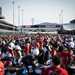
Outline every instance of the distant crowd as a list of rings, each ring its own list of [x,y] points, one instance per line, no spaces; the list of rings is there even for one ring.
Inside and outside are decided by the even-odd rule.
[[[39,34],[23,35],[18,35],[20,34],[12,35],[0,35],[0,75],[4,75],[5,71],[4,69],[11,66],[13,67],[13,66],[17,67],[15,66],[21,66],[22,68],[22,69],[24,68],[28,70],[24,73],[24,74],[19,71],[18,75],[57,75],[55,74],[60,75],[70,75],[69,71],[68,70],[68,65],[73,64],[74,64],[75,60],[75,48],[74,39],[72,35],[67,35],[59,34],[55,35],[49,34],[41,34],[37,33]],[[39,67],[39,68],[43,66],[44,65],[49,66],[48,68],[44,69],[43,67],[42,72],[43,73],[38,74],[34,72],[35,73],[30,73],[28,66],[30,66],[30,64],[33,68],[34,71],[34,68]],[[6,75],[10,75],[12,74],[8,74]]]

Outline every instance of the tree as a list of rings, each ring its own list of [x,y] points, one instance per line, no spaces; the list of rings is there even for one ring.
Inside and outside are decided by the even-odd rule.
[[[69,22],[71,23],[75,23],[75,19],[74,19]]]
[[[0,16],[0,19],[4,19],[4,17]]]

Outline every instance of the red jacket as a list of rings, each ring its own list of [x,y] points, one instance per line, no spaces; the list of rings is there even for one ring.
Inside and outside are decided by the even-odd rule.
[[[24,48],[24,52],[27,56],[30,52],[31,50],[31,45],[27,46],[25,46]]]
[[[51,75],[52,73],[56,71],[57,75],[69,75],[66,69],[59,67],[61,68],[57,68],[53,67],[51,68],[43,69],[42,71],[42,75]]]
[[[63,68],[59,67],[61,68],[57,68],[58,70],[59,75],[69,75],[67,70]]]
[[[4,65],[0,60],[0,75],[4,75]]]

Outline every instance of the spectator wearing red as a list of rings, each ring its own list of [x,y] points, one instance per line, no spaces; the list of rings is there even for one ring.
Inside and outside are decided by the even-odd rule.
[[[31,44],[29,43],[27,43],[24,48],[24,54],[27,55],[31,52]]]
[[[60,58],[56,56],[54,57],[53,58],[53,59],[54,71],[55,69],[58,73],[58,75],[69,75],[67,70],[66,69],[61,67]]]
[[[48,68],[43,69],[42,74],[43,75],[69,75],[67,70],[61,67],[60,62],[60,58],[56,56],[54,56],[52,60],[53,60],[53,66]]]
[[[66,67],[68,63],[69,64],[70,63],[70,59],[71,55],[69,49],[68,48],[64,48],[64,50],[62,50],[61,54],[60,52],[61,63],[63,67]]]
[[[4,75],[4,65],[2,61],[0,59],[0,75]]]

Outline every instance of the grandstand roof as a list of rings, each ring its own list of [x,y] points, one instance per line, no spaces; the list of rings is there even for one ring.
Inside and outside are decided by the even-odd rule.
[[[4,20],[0,19],[0,23],[7,25],[8,25],[12,26],[17,27],[15,26],[14,25],[9,23]]]
[[[44,22],[39,24],[34,24],[37,25],[61,25],[56,23],[54,23]]]

